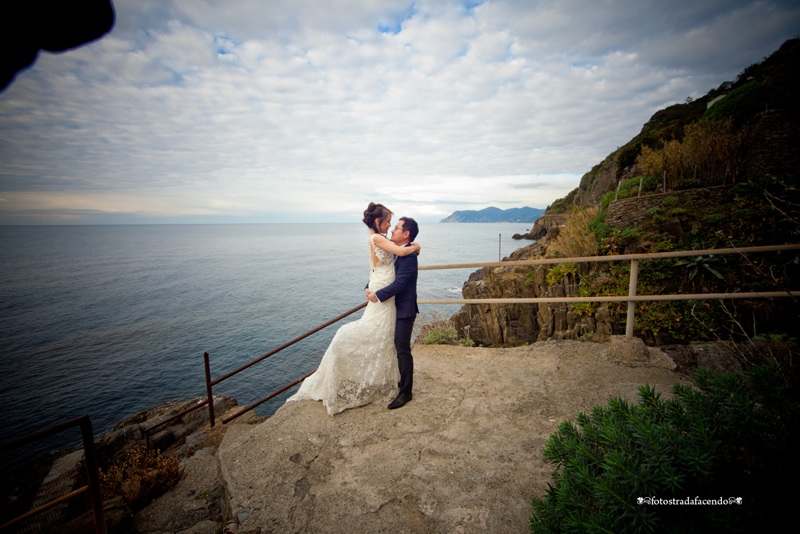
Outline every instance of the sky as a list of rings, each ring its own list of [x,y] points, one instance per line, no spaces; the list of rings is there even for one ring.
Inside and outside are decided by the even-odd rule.
[[[44,53],[0,95],[0,224],[291,223],[359,222],[368,202],[382,202],[397,215],[435,222],[458,210],[547,206],[579,186],[580,177],[635,135],[656,110],[703,95],[773,53],[787,39],[800,36],[800,2],[771,0],[554,0],[460,1],[438,0],[112,0],[117,18],[112,32],[97,41],[60,54]]]

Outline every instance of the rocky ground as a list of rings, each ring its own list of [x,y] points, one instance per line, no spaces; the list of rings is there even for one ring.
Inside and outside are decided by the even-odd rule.
[[[204,433],[184,462],[186,475],[178,486],[136,515],[129,531],[148,533],[180,532],[194,534],[224,532],[247,534],[274,532],[527,532],[531,497],[544,495],[553,469],[542,459],[542,448],[559,423],[616,395],[636,402],[638,387],[649,383],[667,395],[674,383],[690,381],[662,351],[616,337],[609,343],[554,341],[513,348],[475,348],[415,345],[415,399],[399,410],[389,411],[382,405],[370,405],[329,417],[319,402],[304,401],[285,405],[266,421],[252,420]]]

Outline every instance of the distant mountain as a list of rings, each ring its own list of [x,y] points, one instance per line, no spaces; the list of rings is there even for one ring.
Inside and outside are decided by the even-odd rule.
[[[502,210],[495,207],[489,207],[481,210],[471,210],[457,211],[440,221],[444,223],[488,223],[501,222],[524,223],[532,223],[542,215],[546,210],[527,207]]]

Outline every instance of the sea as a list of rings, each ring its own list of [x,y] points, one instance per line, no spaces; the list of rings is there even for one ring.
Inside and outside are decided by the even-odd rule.
[[[364,302],[364,288],[369,276],[367,230],[362,223],[322,224],[45,226],[0,226],[0,402],[4,423],[0,428],[0,442],[84,414],[90,415],[95,435],[111,430],[118,421],[163,402],[205,396],[203,353],[208,352],[213,379],[236,368]],[[532,225],[505,223],[482,224],[420,223],[420,266],[497,261],[532,241],[511,239],[514,234],[524,234]],[[250,404],[316,368],[337,327],[362,315],[362,310],[215,386],[213,393],[235,397],[240,405]],[[417,290],[419,299],[460,298],[463,285],[475,268],[420,271]],[[459,305],[421,305],[420,321],[447,318],[459,310]],[[271,415],[298,386],[257,408],[259,415]]]

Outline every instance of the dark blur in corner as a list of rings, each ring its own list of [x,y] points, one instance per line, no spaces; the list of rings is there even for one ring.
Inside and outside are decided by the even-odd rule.
[[[62,52],[98,39],[110,31],[114,24],[115,16],[111,0],[9,0],[4,2],[0,8],[0,91],[4,91],[10,85],[17,73],[33,64],[40,50],[51,52]]]

